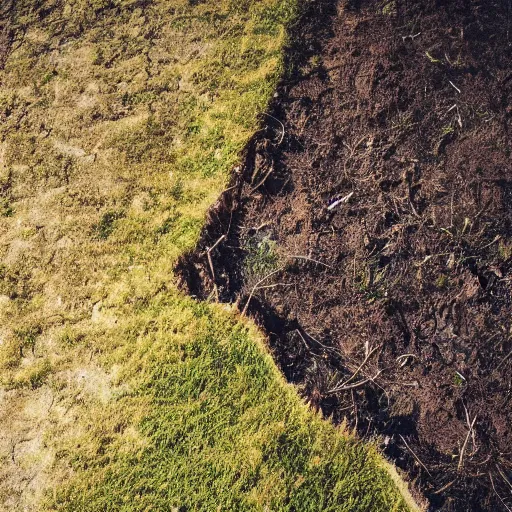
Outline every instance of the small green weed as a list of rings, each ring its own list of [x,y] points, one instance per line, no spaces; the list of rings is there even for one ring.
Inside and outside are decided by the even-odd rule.
[[[5,198],[1,198],[0,201],[0,216],[5,217],[11,217],[15,214],[15,210],[11,203]]]
[[[498,254],[501,260],[506,261],[508,261],[511,257],[512,259],[512,243],[509,243],[505,241],[501,240],[499,243],[498,248]]]
[[[51,362],[47,359],[40,359],[42,360],[37,360],[33,363],[25,367],[15,375],[14,379],[6,382],[7,389],[21,389],[23,388],[36,389],[42,386],[46,381],[52,371]]]
[[[436,64],[441,63],[442,61],[434,57],[427,51],[425,54],[431,63]]]
[[[263,277],[278,268],[279,264],[279,257],[277,251],[277,243],[267,235],[261,238],[259,237],[250,238],[244,248],[246,251],[246,256],[244,262],[244,270],[246,275],[250,278],[254,277],[259,278]]]
[[[440,289],[444,289],[448,286],[449,282],[449,277],[444,274],[440,274],[442,275],[439,275],[436,281],[436,287]]]
[[[455,386],[461,387],[462,386],[465,384],[466,384],[466,379],[460,373],[456,371],[454,375],[454,382]]]
[[[451,125],[447,125],[443,127],[441,131],[441,137],[445,137],[454,133],[454,127]]]
[[[93,226],[94,237],[100,240],[106,240],[113,233],[115,226],[116,221],[125,217],[125,213],[117,211],[110,211],[103,214],[99,222]]]
[[[397,10],[396,9],[396,2],[393,0],[393,1],[386,3],[382,9],[382,14],[388,16],[396,14]]]
[[[38,336],[42,333],[42,328],[38,325],[32,325],[22,328],[16,329],[14,332],[15,337],[19,342],[20,349],[22,350],[26,348],[33,350]]]

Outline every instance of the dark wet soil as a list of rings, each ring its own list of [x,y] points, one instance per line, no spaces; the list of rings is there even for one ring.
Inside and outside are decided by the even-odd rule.
[[[179,268],[191,294],[237,302],[267,330],[274,355],[287,378],[300,386],[305,398],[337,422],[348,421],[364,438],[378,435],[385,453],[408,474],[435,511],[504,511],[512,509],[512,173],[510,149],[512,74],[512,3],[508,0],[336,1],[315,1],[295,31],[296,40],[290,51],[290,78],[282,84],[272,108],[263,120],[265,128],[248,148],[245,166],[233,176],[233,188],[225,193],[210,214],[210,220],[195,254],[186,256]]]

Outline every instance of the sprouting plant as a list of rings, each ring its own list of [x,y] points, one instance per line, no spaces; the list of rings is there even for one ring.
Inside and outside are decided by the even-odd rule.
[[[10,217],[14,215],[15,211],[13,207],[9,202],[7,199],[3,198],[1,199],[0,200],[0,215],[4,217]]]
[[[441,132],[441,136],[444,137],[453,133],[454,133],[454,129],[452,125],[447,125],[443,127]]]
[[[116,220],[123,218],[125,214],[121,212],[111,211],[104,213],[100,220],[93,228],[95,238],[102,240],[106,240],[110,236],[114,229],[114,224]]]
[[[277,243],[269,237],[266,236],[261,239],[251,238],[248,242],[245,248],[247,252],[247,255],[244,262],[245,272],[248,276],[261,276],[269,273],[277,268],[279,259],[278,255],[276,251]]]
[[[439,288],[446,288],[449,282],[449,281],[448,277],[444,274],[440,274],[442,275],[439,275],[436,281],[436,287]]]
[[[465,378],[460,372],[456,371],[455,370],[454,380],[454,384],[457,386],[461,386],[465,384],[466,383],[466,379]]]
[[[393,0],[390,2],[385,4],[383,8],[382,9],[382,14],[387,16],[392,15],[396,13],[396,2]]]
[[[441,63],[441,60],[437,59],[434,57],[427,51],[425,54],[432,64],[433,63]]]

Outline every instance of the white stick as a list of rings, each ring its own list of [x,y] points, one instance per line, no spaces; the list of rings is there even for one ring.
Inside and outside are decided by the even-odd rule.
[[[456,91],[460,94],[461,94],[461,90],[451,81],[449,81],[449,82]]]
[[[353,196],[354,192],[352,192],[347,195],[331,204],[328,208],[329,211],[334,209],[334,208],[340,204],[347,202]]]

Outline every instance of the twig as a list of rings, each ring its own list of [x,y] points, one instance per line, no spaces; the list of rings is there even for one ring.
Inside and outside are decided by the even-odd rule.
[[[276,284],[262,286],[258,287],[259,290],[263,289],[267,289],[274,288],[280,286],[285,286],[285,287],[289,286],[293,286],[293,284],[289,283],[274,283]]]
[[[457,121],[459,125],[459,126],[462,130],[463,126],[462,119],[460,113],[458,106],[457,105],[456,111],[457,109]]]
[[[273,275],[277,274],[285,269],[285,267],[282,267],[278,269],[271,272],[264,277],[259,281],[256,284],[251,291],[251,292],[246,303],[242,312],[242,316],[245,316],[251,300],[255,292],[258,288],[260,284]]]
[[[283,141],[285,136],[285,129],[284,125],[280,120],[273,116],[265,112],[264,114],[278,122],[280,124],[282,131],[281,137],[278,143],[279,146]]]
[[[295,332],[297,332],[302,340],[306,348],[309,352],[311,354],[314,356],[319,357],[323,357],[319,354],[314,353],[306,341],[304,337],[300,331],[300,329],[295,329]]]
[[[451,81],[449,81],[450,85],[460,94],[461,94],[461,90]]]
[[[492,487],[496,495],[502,503],[508,512],[512,512],[512,510],[507,506],[505,502],[498,493],[495,487],[493,478],[491,472],[489,472],[490,482],[491,480]]]
[[[505,482],[511,489],[512,491],[512,485],[510,481],[506,476],[501,468],[497,463],[496,466],[496,467],[501,476]]]
[[[410,35],[402,36],[402,38],[404,42],[408,39],[409,39],[413,40],[421,35],[421,32],[418,33],[413,35],[412,34]]]
[[[210,252],[214,250],[227,236],[226,234],[225,234],[221,236],[211,248],[208,248],[208,252]]]
[[[295,255],[289,256],[290,259],[300,259],[310,261],[318,264],[331,269],[335,269],[332,266],[319,261],[305,256]]]
[[[498,241],[501,240],[501,236],[499,235],[497,235],[491,242],[484,246],[479,248],[479,250],[485,249],[486,248],[492,245]]]
[[[411,358],[409,357],[416,358],[418,357],[416,355],[411,353],[409,353],[401,355],[396,358],[396,361],[398,361],[405,358]]]
[[[396,384],[407,387],[411,387],[418,388],[419,386],[419,382],[417,381],[413,381],[411,382],[396,382]]]
[[[497,371],[512,355],[512,351],[510,351],[501,361],[496,368]]]
[[[374,376],[357,382],[353,384],[346,385],[337,387],[327,391],[327,394],[333,394],[342,391],[352,390],[362,386],[368,383],[368,382],[372,382],[381,374],[383,370],[379,370]]]
[[[322,343],[307,332],[302,328],[302,330],[307,337],[311,339],[320,346],[326,350],[331,351],[338,354],[340,352],[335,349],[331,347],[329,347]]]
[[[262,229],[266,227],[271,224],[270,220],[269,222],[265,222],[261,224],[257,227],[250,228],[256,232],[258,232]]]
[[[337,206],[342,203],[348,202],[349,199],[353,196],[354,192],[351,192],[342,198],[334,202],[327,208],[329,211],[334,209]]]
[[[466,448],[470,437],[473,430],[474,425],[477,419],[477,416],[475,416],[472,423],[471,424],[467,435],[465,441],[463,445],[460,453],[460,457],[458,467],[459,472],[463,464],[463,460],[464,454]]]
[[[464,403],[463,402],[464,411],[465,409],[466,420],[469,428],[471,432],[473,445],[473,449],[474,451],[476,447],[476,443],[475,432],[473,428],[472,430],[469,413]],[[472,456],[479,450],[477,449],[477,450],[472,452],[470,456]]]
[[[439,494],[446,490],[453,485],[456,481],[456,479],[453,480],[439,489],[439,490],[432,492],[436,495]]]
[[[460,377],[464,382],[467,382],[467,380],[464,376],[464,375],[460,373],[460,372],[456,370],[455,372],[459,378]]]
[[[338,388],[342,389],[343,388],[357,376],[361,370],[366,364],[372,355],[381,347],[377,346],[368,352],[368,353],[364,360],[350,377],[342,383],[335,386],[330,392],[334,392],[338,390]]]
[[[410,452],[418,463],[422,466],[430,477],[432,477],[432,475],[428,469],[414,452],[409,446],[405,439],[404,438],[400,433],[399,436],[402,440],[404,443],[406,447]]]
[[[413,213],[416,217],[421,218],[421,217],[418,213],[413,203],[411,198],[409,196],[409,203],[412,209]]]
[[[273,171],[274,169],[273,165],[271,165],[269,170],[264,176],[250,191],[251,194],[255,192],[261,185],[263,185]]]
[[[216,301],[219,302],[219,295],[218,288],[216,282],[216,278],[213,263],[211,256],[211,252],[226,238],[226,235],[222,235],[212,247],[207,249],[207,257],[209,264],[212,276],[213,283],[215,295],[216,297]]]

